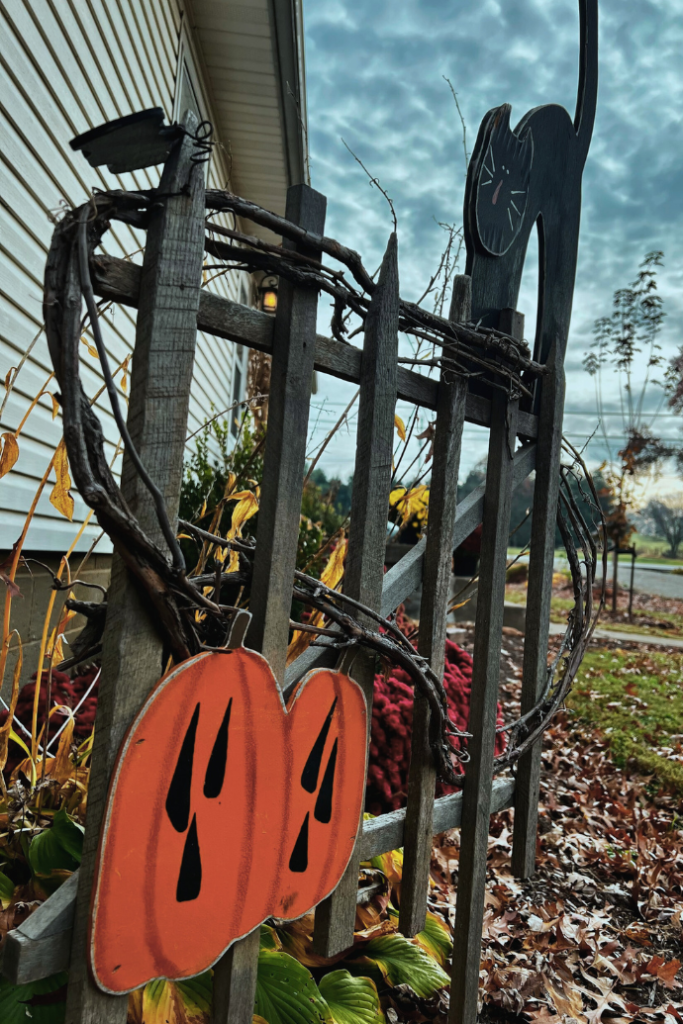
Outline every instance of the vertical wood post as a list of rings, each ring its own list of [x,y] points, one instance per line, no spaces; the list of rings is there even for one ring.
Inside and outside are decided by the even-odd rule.
[[[353,482],[351,517],[343,592],[375,610],[380,611],[391,481],[396,393],[398,344],[399,290],[396,235],[392,234],[384,257],[377,288],[372,298],[366,321],[362,364],[355,467]],[[355,920],[359,857],[357,844],[346,871],[335,891],[317,907],[315,918],[314,949],[323,956],[332,956],[352,945]],[[375,659],[369,652],[359,651],[353,662],[352,676],[364,690],[368,709],[368,732],[371,724]]]
[[[128,422],[131,437],[144,464],[164,495],[172,524],[177,516],[195,347],[204,245],[204,183],[202,166],[191,164],[193,141],[186,136],[174,148],[163,171],[159,191],[162,196],[151,210],[142,275]],[[88,935],[91,894],[101,822],[104,812],[110,775],[123,735],[162,672],[162,643],[146,609],[118,554],[114,556],[103,645],[102,670],[88,798],[88,809],[74,927],[66,1015],[67,1024],[126,1024],[128,997],[106,995],[95,986],[89,971]],[[160,544],[164,543],[151,499],[125,453],[121,490],[145,532]],[[184,122],[192,132],[196,127],[196,117],[189,113]]]
[[[493,391],[491,403],[491,420],[485,495],[477,611],[475,627],[469,732],[473,735],[468,744],[470,759],[466,766],[461,827],[461,845],[455,925],[449,1022],[453,1024],[475,1024],[477,1013],[482,927],[485,898],[486,869],[500,663],[513,460],[516,432],[518,401],[510,401],[503,392]]]
[[[540,383],[541,391],[529,569],[521,706],[521,713],[525,714],[535,705],[546,679],[547,659],[557,510],[565,380],[563,368],[553,362],[549,366],[550,373]],[[535,862],[542,742],[541,738],[519,761],[516,774],[512,870],[517,877],[526,878],[534,874]]]
[[[432,670],[442,679],[444,668],[449,584],[452,570],[453,534],[456,510],[458,476],[467,389],[467,380],[442,371],[439,384],[423,579],[418,651],[429,660]],[[430,704],[416,692],[414,702],[411,753],[405,828],[404,864],[399,922],[399,929],[405,935],[415,935],[425,927],[431,855],[436,774],[433,755],[429,743]],[[455,279],[449,319],[456,322],[468,322],[471,314],[471,279],[466,275],[458,275]]]
[[[296,564],[315,345],[318,292],[309,288],[296,288],[283,279],[280,286],[274,331],[267,435],[250,606],[253,618],[246,643],[266,656],[281,687],[284,683],[293,579]],[[235,942],[215,967],[212,1018],[213,1024],[251,1024],[255,998],[260,929],[256,928],[248,936]],[[308,186],[302,184],[289,187],[285,218],[312,232],[323,235],[326,210],[326,198]],[[284,245],[320,259],[319,252],[284,241]]]

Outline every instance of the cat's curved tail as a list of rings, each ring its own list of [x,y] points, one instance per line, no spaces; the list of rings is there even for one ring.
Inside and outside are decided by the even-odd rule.
[[[580,24],[580,59],[578,91],[574,125],[582,157],[585,161],[590,144],[596,112],[598,84],[598,0],[579,0]]]

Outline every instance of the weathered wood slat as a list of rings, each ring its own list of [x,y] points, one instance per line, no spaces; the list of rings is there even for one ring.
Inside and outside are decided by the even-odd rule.
[[[406,810],[403,808],[364,822],[360,851],[362,860],[366,860],[392,850],[397,849],[404,845]],[[434,800],[433,831],[435,835],[461,825],[463,793],[457,792]],[[511,806],[514,800],[515,780],[506,778],[494,781],[491,798],[491,814]]]
[[[198,315],[198,329],[263,352],[272,353],[274,324],[270,315],[202,290]],[[98,254],[93,261],[93,286],[97,295],[134,307],[138,306],[140,287],[140,268],[128,261]],[[360,383],[362,353],[360,349],[318,334],[315,340],[314,369],[353,383]],[[426,408],[436,409],[438,382],[403,367],[397,367],[397,397]],[[467,394],[466,421],[487,427],[490,422],[490,401],[482,396]],[[521,436],[532,438],[537,436],[536,416],[520,411],[517,430]]]
[[[141,282],[128,425],[132,439],[149,473],[163,493],[171,521],[177,516],[195,347],[203,255],[204,185],[202,167],[191,163],[193,141],[186,135],[167,161],[160,184],[160,199],[151,212]],[[119,556],[114,556],[102,657],[102,670],[88,799],[88,812],[74,926],[66,1020],[71,1024],[126,1024],[128,998],[107,996],[96,987],[89,972],[88,926],[96,856],[111,771],[125,732],[163,671],[161,639]],[[142,527],[156,542],[164,544],[151,498],[124,455],[121,490]],[[187,122],[192,132],[197,121],[191,113]],[[73,305],[78,316],[80,301]]]
[[[467,388],[466,380],[442,372],[439,387],[434,440],[428,524],[425,547],[418,650],[429,662],[434,673],[442,680],[444,669],[448,597],[452,565],[453,540],[459,467]],[[403,935],[413,936],[424,929],[426,918],[433,829],[432,825],[436,778],[434,759],[429,742],[430,709],[426,698],[416,693],[414,702],[405,833],[404,867],[401,891],[399,928]],[[454,321],[469,321],[471,310],[471,278],[459,274],[454,281],[450,317]]]
[[[365,326],[350,526],[343,587],[343,592],[374,610],[379,610],[381,603],[392,466],[396,396],[399,312],[399,285],[396,235],[392,234],[383,260],[377,287],[372,298]],[[314,949],[321,955],[332,956],[352,945],[355,919],[358,882],[359,847],[357,843],[346,870],[335,891],[317,907],[315,916]],[[359,650],[353,662],[352,676],[364,690],[367,708],[368,742],[372,711],[375,658],[369,651]]]
[[[268,425],[250,606],[252,621],[246,644],[264,655],[281,685],[284,680],[293,577],[295,571],[305,464],[305,455],[314,358],[318,293],[311,289],[295,288],[288,282],[282,281],[274,326]],[[213,1024],[250,1024],[256,990],[259,932],[257,927],[251,934],[233,944],[214,969]],[[306,185],[294,185],[287,192],[286,218],[313,232],[321,235],[325,226],[326,198]],[[320,253],[307,251],[308,255],[319,259]]]
[[[450,1012],[450,1024],[472,1024],[476,1021],[486,874],[486,867],[495,736],[510,508],[515,424],[517,405],[502,393],[493,398],[488,458],[477,609],[475,629],[469,730],[473,736],[468,742],[469,759],[463,792],[462,833],[453,957]]]
[[[539,455],[534,494],[526,620],[521,703],[521,714],[526,713],[535,705],[546,679],[548,645],[559,479],[565,382],[563,368],[553,364],[550,373],[541,384],[538,449]],[[517,772],[518,783],[513,837],[512,870],[518,877],[527,878],[533,874],[535,866],[542,741],[538,743],[519,760]]]
[[[65,970],[69,967],[70,959],[73,921],[78,887],[78,872],[76,872],[19,927],[8,932],[5,940],[2,967],[3,974],[15,985],[25,984]]]

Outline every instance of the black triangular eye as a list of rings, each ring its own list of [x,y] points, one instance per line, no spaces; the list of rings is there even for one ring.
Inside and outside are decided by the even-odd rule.
[[[323,779],[316,802],[314,812],[314,817],[320,822],[326,824],[330,822],[332,813],[332,798],[338,746],[338,739],[335,739],[332,751],[330,755]]]
[[[184,738],[168,791],[165,808],[172,825],[178,832],[184,832],[188,827],[190,812],[190,804],[194,749],[200,709],[200,703],[197,703],[193,716]]]
[[[201,889],[202,875],[201,859],[195,814],[186,837],[176,891],[176,900],[180,902],[191,901],[198,897]]]
[[[215,798],[220,795],[223,785],[227,761],[228,733],[232,703],[232,698],[230,698],[223,720],[217,734],[207,768],[206,772],[203,792],[206,798]]]
[[[291,855],[289,863],[289,870],[293,872],[306,872],[308,865],[308,843],[309,821],[309,813],[308,811],[302,825]]]
[[[317,786],[319,772],[325,745],[332,718],[338,698],[334,698],[331,708],[309,755],[302,773],[301,780],[302,787],[309,793],[313,793]]]

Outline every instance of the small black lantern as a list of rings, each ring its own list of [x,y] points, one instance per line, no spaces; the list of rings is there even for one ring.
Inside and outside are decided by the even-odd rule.
[[[261,301],[261,309],[268,314],[274,315],[277,311],[278,291],[278,278],[275,276],[268,276],[263,279],[259,289]]]

